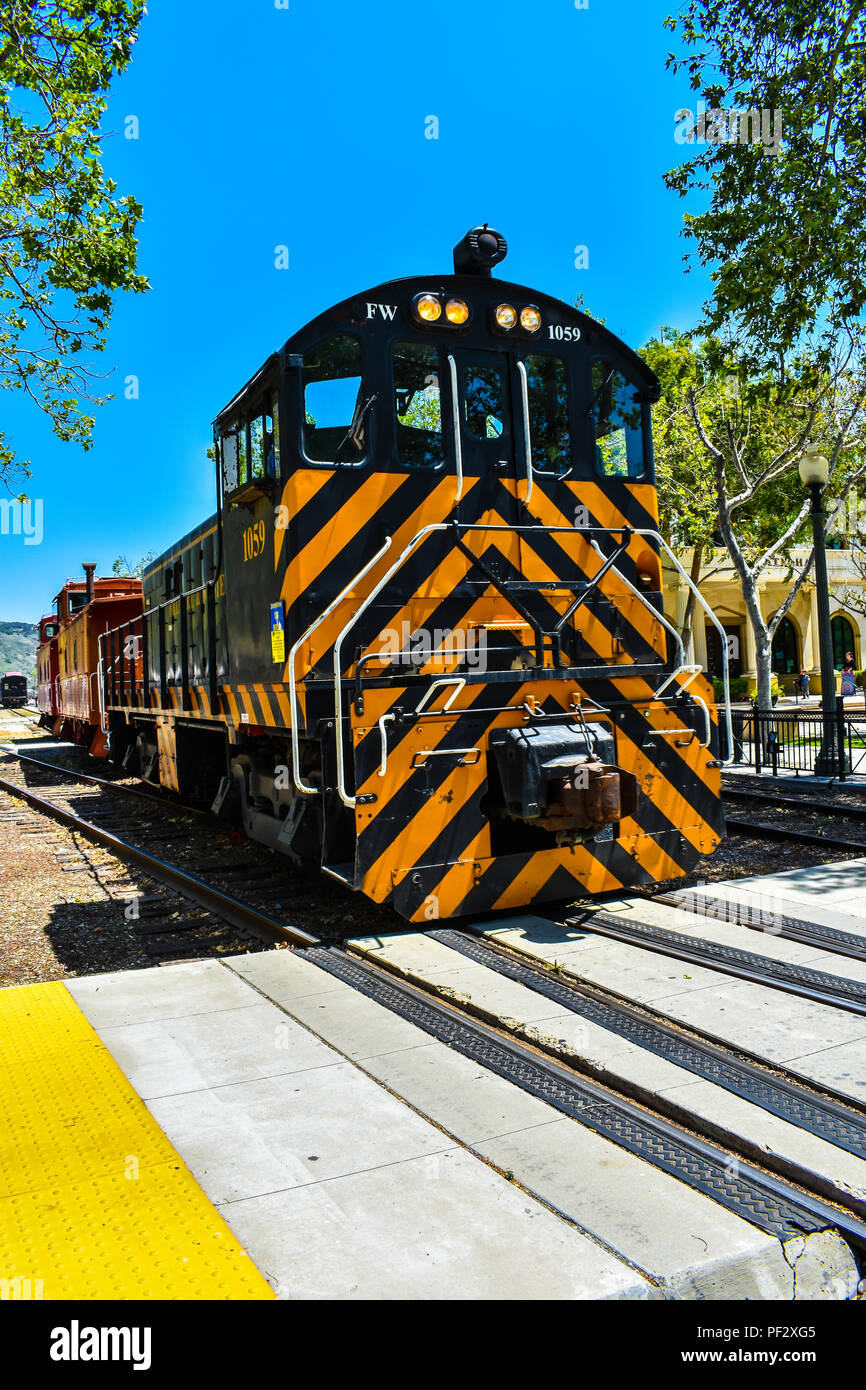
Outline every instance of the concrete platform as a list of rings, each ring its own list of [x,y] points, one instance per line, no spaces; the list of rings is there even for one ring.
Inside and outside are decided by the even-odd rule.
[[[565,1214],[585,1232],[648,1279],[665,1298],[794,1298],[790,1251],[778,1241],[667,1174],[595,1134],[402,1020],[400,1044],[394,1047],[393,1016],[379,1004],[357,994],[350,1012],[343,1012],[345,985],[328,994],[303,992],[316,985],[309,965],[282,952],[227,961],[228,965],[317,1031],[332,1047],[351,1050],[359,1066],[462,1143],[512,1175],[515,1182]],[[444,992],[463,996],[468,981],[491,1015],[548,1017],[537,1029],[560,1028],[565,1012],[528,990],[465,962],[444,946],[419,934],[401,933],[393,937],[352,944],[377,955],[411,960],[413,976],[424,979],[423,960],[430,958],[430,976]],[[799,1252],[800,1297],[832,1297],[856,1284],[850,1254],[833,1236],[828,1246],[809,1243]],[[683,1079],[679,1069],[671,1067],[668,1082]]]
[[[807,920],[842,926],[847,930],[866,929],[866,857],[775,874],[738,879],[729,884],[708,884],[695,886],[694,892],[723,896],[730,894],[743,900],[743,895],[750,899],[763,898],[769,904],[778,903],[780,912],[790,908],[790,915],[805,916]],[[823,915],[828,910],[836,920],[826,920]],[[820,915],[810,918],[813,909]]]
[[[351,1009],[360,996],[287,951],[225,962],[204,962],[70,981],[71,993],[223,1219],[280,1298],[538,1299],[661,1298],[650,1280],[462,1147],[441,1125],[429,1122],[284,1011],[285,1006],[320,1011],[320,1020],[344,1018],[344,1043],[371,1050],[398,1057],[418,1040],[395,1031],[387,1014],[379,1034]],[[504,1126],[529,1122],[525,1107]],[[282,1007],[266,997],[271,980]],[[486,1134],[503,1126],[481,1123]]]

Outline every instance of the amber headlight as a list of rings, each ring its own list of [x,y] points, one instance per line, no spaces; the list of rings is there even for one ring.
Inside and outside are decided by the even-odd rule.
[[[415,302],[414,309],[416,316],[424,322],[434,322],[440,318],[442,311],[441,303],[434,295],[420,295]]]
[[[500,304],[495,311],[495,319],[498,326],[504,329],[511,329],[517,323],[517,313],[514,307],[508,304]]]
[[[468,304],[459,299],[450,299],[446,304],[445,309],[446,317],[450,323],[457,325],[465,324],[468,320],[470,311]]]
[[[530,306],[523,308],[520,314],[520,323],[522,328],[527,331],[534,333],[538,331],[541,325],[541,315],[537,308]]]

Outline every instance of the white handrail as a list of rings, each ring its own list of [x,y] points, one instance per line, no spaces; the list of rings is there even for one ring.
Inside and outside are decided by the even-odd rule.
[[[658,687],[655,693],[656,698],[659,698],[667,687],[675,681],[681,674],[688,674],[688,680],[684,681],[679,687],[681,691],[686,689],[703,668],[697,664],[687,664],[679,667]]]
[[[392,713],[385,713],[378,719],[378,726],[381,738],[381,753],[380,766],[377,774],[380,778],[386,775],[388,755],[386,724],[395,720],[396,716]]]
[[[466,684],[466,680],[462,677],[446,677],[434,681],[425,692],[414,713],[419,714],[423,711],[435,692],[444,687],[451,686],[455,687],[440,710],[433,713],[446,712]]]
[[[388,536],[379,551],[348,583],[315,621],[310,625],[293,646],[289,654],[289,692],[291,719],[292,766],[293,779],[297,790],[303,794],[312,795],[318,794],[319,788],[304,783],[300,776],[299,767],[300,752],[298,731],[299,711],[295,673],[295,665],[300,649],[310,636],[335,610],[343,600],[387,552],[392,543],[392,537]],[[342,748],[341,727],[339,715],[340,707],[338,702],[337,743],[338,751]]]
[[[97,679],[98,703],[100,719],[100,728],[102,732],[108,733],[108,728],[105,716],[104,697],[103,684],[104,664],[100,653],[98,659],[96,675]]]
[[[402,553],[363,600],[337,637],[334,646],[334,670],[336,738],[337,788],[342,803],[352,809],[356,804],[357,798],[348,793],[345,782],[342,730],[342,693],[341,648],[346,635],[399,569],[420,541],[434,532],[450,529],[450,522],[430,523],[418,532],[404,549]],[[359,581],[375,561],[352,581],[350,588]],[[336,606],[338,598],[331,607]]]
[[[636,529],[634,534],[649,537],[659,542],[672,562],[679,575],[685,580],[690,590],[701,605],[720,634],[723,671],[724,700],[728,756],[720,762],[722,766],[729,766],[734,760],[734,750],[731,711],[729,665],[727,646],[727,635],[723,626],[689,575],[679,562],[668,544],[656,529]]]
[[[618,567],[614,563],[612,567],[613,571],[631,593],[664,627],[673,637],[678,649],[678,660],[680,668],[685,666],[685,656],[683,644],[680,636],[675,628],[650,602],[646,595],[630,582]],[[592,538],[589,543],[602,560],[607,559],[596,541]]]
[[[533,489],[533,472],[528,393],[528,381],[525,363],[521,360],[517,360],[517,367],[521,383],[522,408],[524,432],[527,491],[525,505],[529,504]]]
[[[459,406],[457,369],[454,357],[449,354],[448,359],[450,373],[455,456],[455,468],[457,479],[457,490],[455,498],[455,506],[461,499],[463,494],[464,480],[462,461],[462,451],[461,428]]]

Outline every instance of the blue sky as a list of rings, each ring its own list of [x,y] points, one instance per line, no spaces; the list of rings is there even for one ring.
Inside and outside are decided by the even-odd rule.
[[[675,78],[663,66],[674,39],[661,25],[675,0],[592,0],[579,11],[572,0],[504,0],[476,7],[461,0],[399,6],[392,0],[290,0],[287,10],[270,0],[150,0],[132,63],[113,90],[105,125],[104,163],[111,177],[144,205],[139,267],[154,287],[148,294],[118,299],[101,370],[115,399],[100,409],[90,452],[56,441],[34,408],[5,395],[3,426],[35,470],[27,491],[43,503],[43,541],[26,547],[21,536],[0,535],[0,619],[35,621],[65,578],[93,559],[105,573],[121,551],[132,560],[163,548],[213,509],[213,470],[206,456],[212,418],[268,355],[302,324],[345,296],[392,277],[450,269],[452,244],[471,226],[487,220],[506,235],[511,250],[501,273],[572,302],[582,292],[588,308],[636,348],[664,322],[688,328],[696,319],[708,283],[701,272],[683,273],[682,200],[664,189],[661,174],[684,157],[673,137],[675,109],[695,106],[684,73]],[[588,247],[589,269],[575,269],[575,246]],[[425,120],[438,117],[439,139],[425,139]],[[289,247],[289,269],[274,268],[279,246]],[[124,380],[135,375],[139,399],[125,399]],[[139,139],[124,138],[129,115],[138,117]]]

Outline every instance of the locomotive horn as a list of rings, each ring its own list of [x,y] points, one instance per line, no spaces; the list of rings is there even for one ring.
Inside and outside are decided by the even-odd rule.
[[[507,254],[507,243],[504,237],[486,224],[469,230],[453,250],[454,270],[456,274],[469,274],[489,277],[493,266],[503,260]]]

